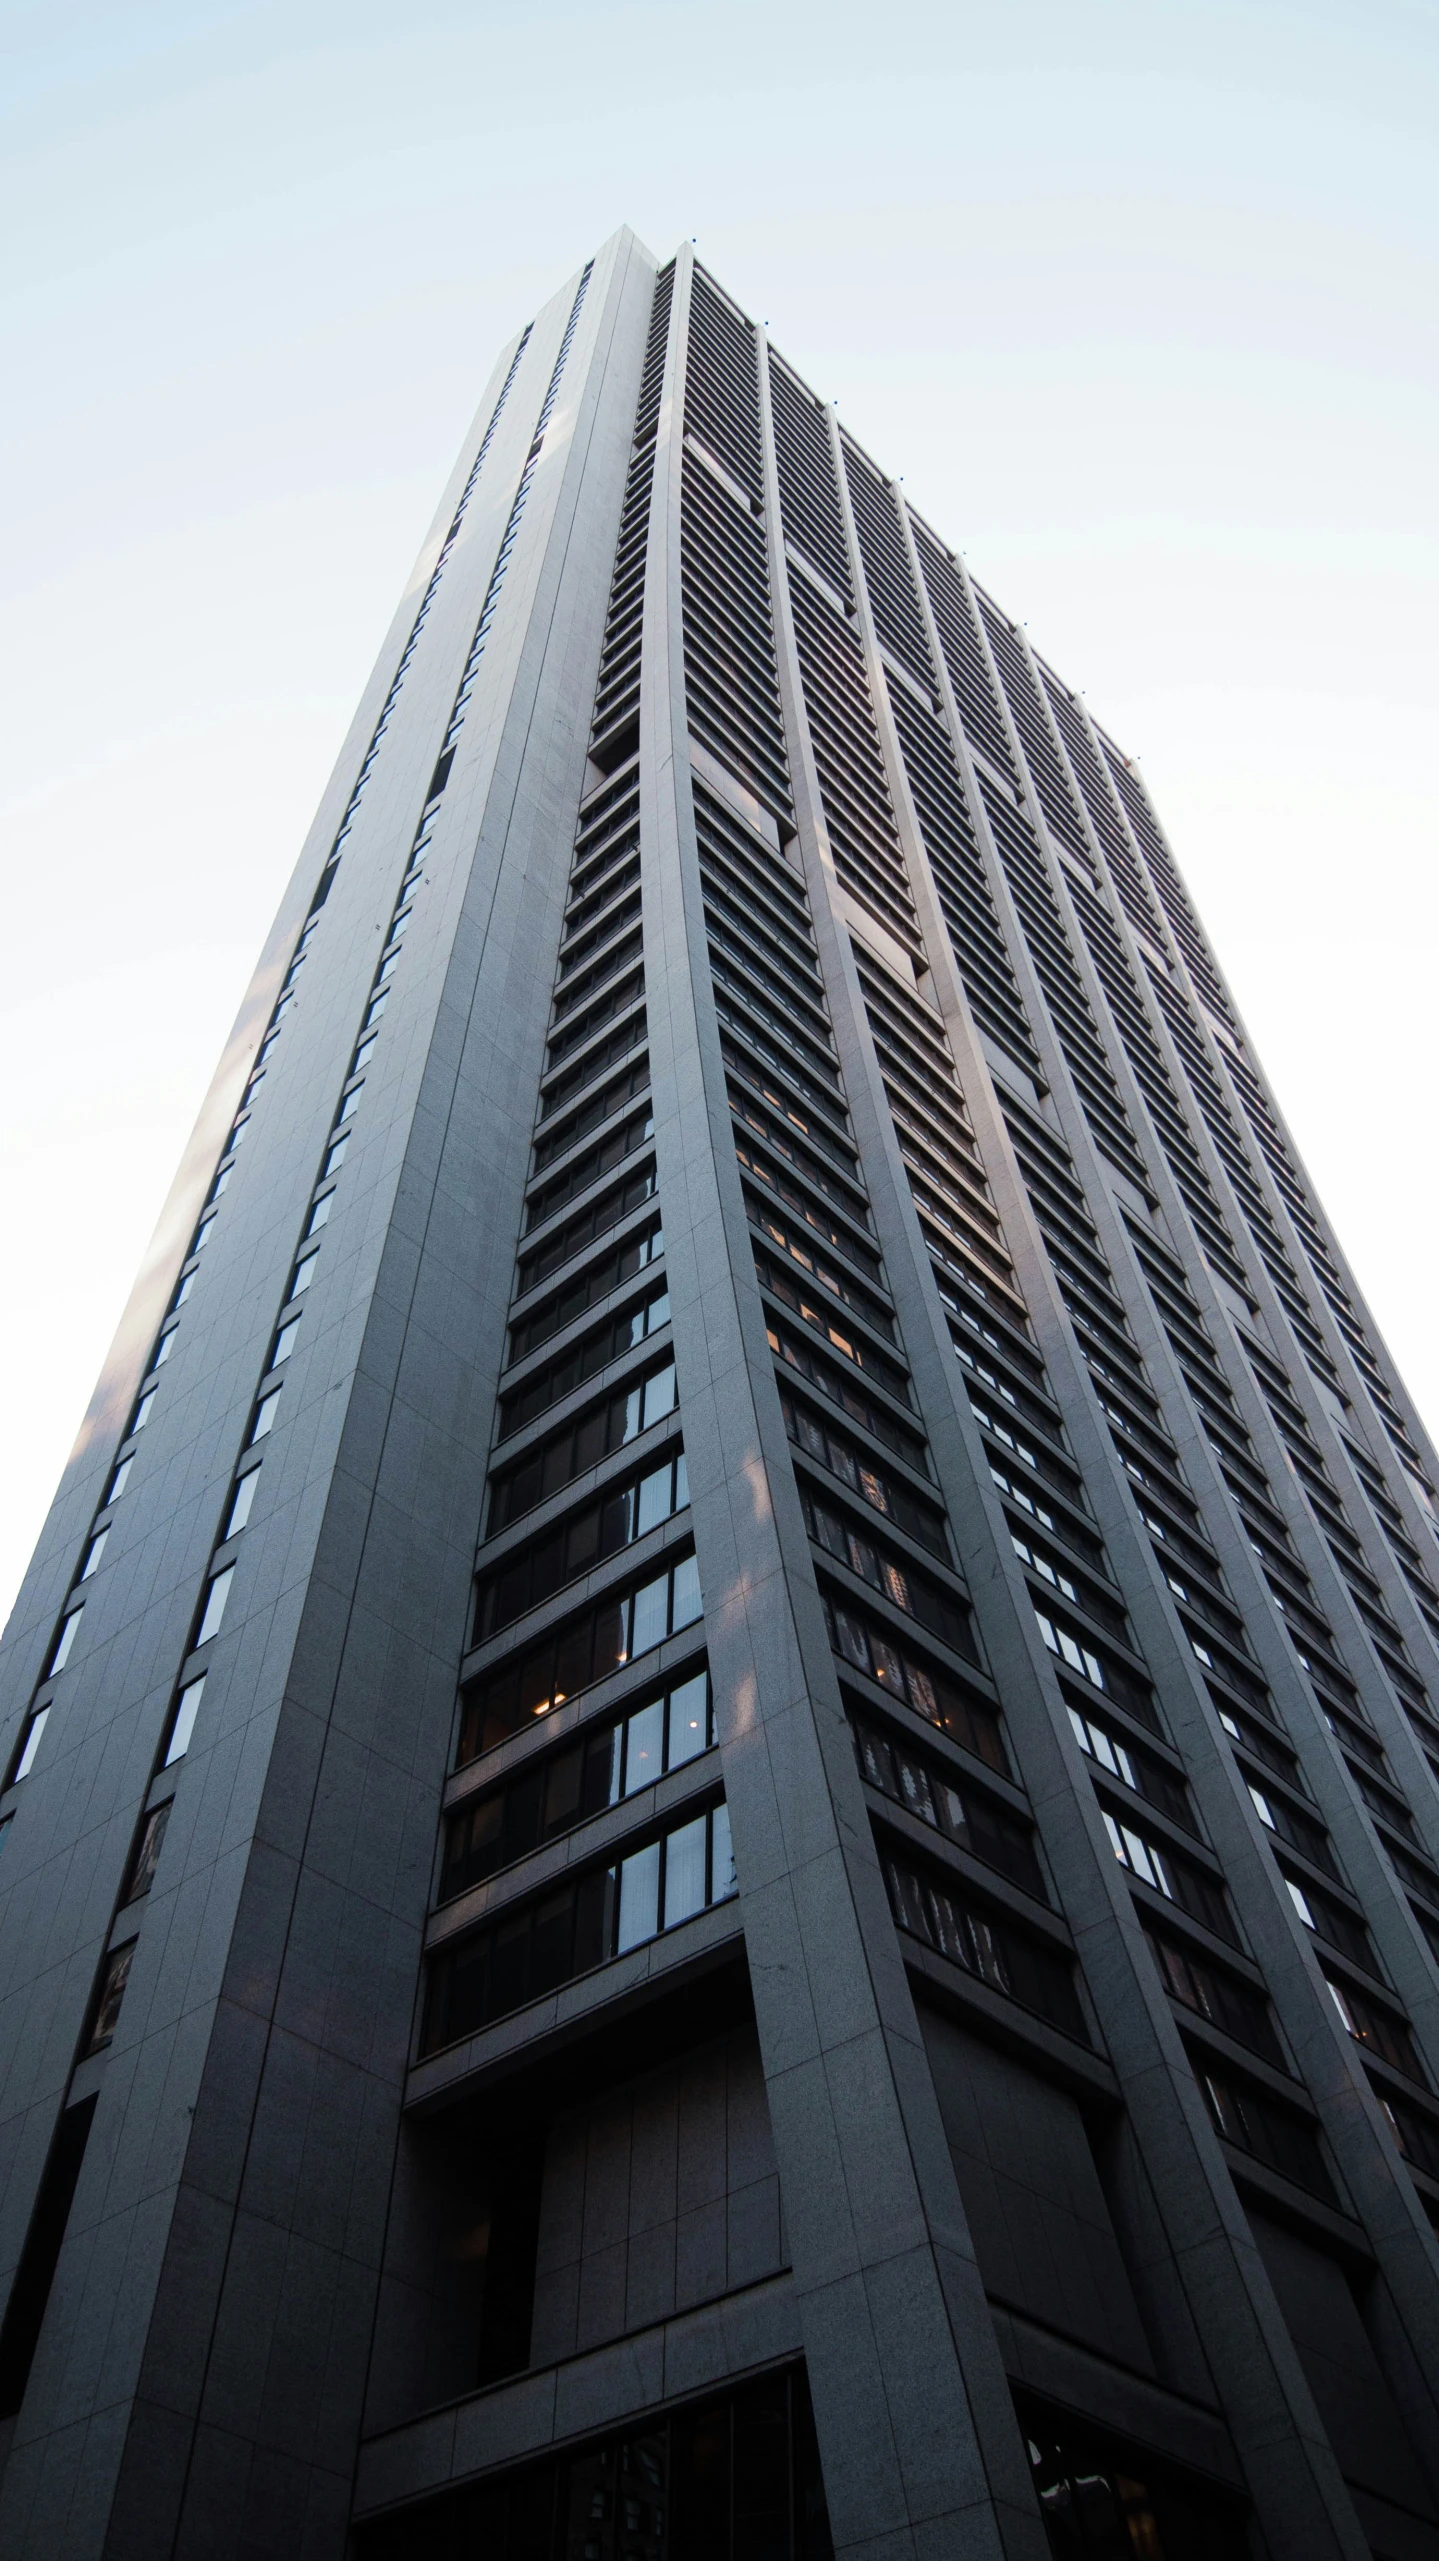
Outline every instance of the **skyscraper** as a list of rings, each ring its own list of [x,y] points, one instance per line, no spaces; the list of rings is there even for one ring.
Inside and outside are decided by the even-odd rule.
[[[5,1642],[0,1944],[4,2005],[0,2549],[20,2556],[476,2556],[476,2561],[939,2561],[1060,2554],[1433,2561],[1439,2549],[1439,1621],[1433,1455],[1313,1195],[1135,769],[1074,693],[686,249],[664,266],[621,233],[502,355],[287,892],[82,1430]]]

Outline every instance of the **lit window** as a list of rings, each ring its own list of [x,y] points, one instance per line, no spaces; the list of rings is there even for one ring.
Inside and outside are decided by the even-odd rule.
[[[169,1767],[187,1752],[193,1733],[197,1714],[206,1684],[206,1676],[202,1675],[181,1690],[163,1766]]]
[[[211,1580],[208,1586],[204,1610],[195,1641],[197,1647],[211,1641],[220,1629],[225,1612],[236,1568],[232,1565],[225,1568]]]

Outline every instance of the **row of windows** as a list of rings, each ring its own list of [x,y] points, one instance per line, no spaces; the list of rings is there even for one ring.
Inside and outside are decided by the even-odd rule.
[[[869,1376],[880,1389],[902,1404],[909,1401],[908,1379],[901,1370],[842,1321],[839,1310],[802,1282],[792,1267],[755,1248],[755,1267],[758,1284],[826,1342],[828,1346]]]
[[[660,1258],[663,1252],[663,1232],[657,1220],[589,1264],[535,1312],[511,1326],[508,1365],[512,1367],[632,1277]]]
[[[948,1561],[948,1544],[942,1514],[917,1498],[900,1481],[845,1436],[825,1425],[781,1386],[780,1402],[788,1436],[793,1444],[839,1479],[848,1489],[935,1554]]]
[[[491,1537],[673,1411],[675,1403],[675,1373],[672,1361],[588,1410],[492,1483],[489,1531]]]
[[[702,1608],[697,1563],[689,1554],[634,1588],[606,1595],[602,1601],[564,1621],[493,1672],[477,1679],[467,1690],[461,1724],[459,1759],[463,1764],[544,1713],[623,1667],[699,1619]]]
[[[1004,1918],[977,1908],[954,1886],[925,1877],[897,1858],[887,1858],[883,1865],[897,1927],[929,1945],[967,1973],[1074,2038],[1088,2041],[1071,1969],[1064,1959]]]
[[[1009,1773],[997,1714],[931,1663],[919,1659],[912,1650],[895,1642],[891,1631],[870,1620],[852,1606],[835,1600],[820,1586],[832,1648],[841,1661],[861,1672],[1004,1775]]]
[[[529,1765],[507,1784],[472,1800],[448,1819],[439,1899],[448,1900],[529,1852],[703,1754],[715,1741],[708,1674],[702,1669],[612,1721],[599,1721],[564,1747]]]
[[[682,1450],[631,1482],[607,1488],[509,1561],[481,1589],[478,1623],[484,1637],[491,1636],[585,1573],[644,1536],[687,1506],[689,1500],[685,1457]]]
[[[442,1952],[430,1964],[422,2049],[426,2054],[456,2041],[735,1895],[737,1890],[727,1808],[721,1803],[610,1865],[592,1869]]]
[[[801,1497],[808,1532],[816,1544],[953,1649],[973,1659],[975,1649],[968,1613],[964,1606],[907,1563],[859,1532],[845,1517],[817,1499],[802,1484]]]
[[[354,818],[436,592],[461,529],[472,496],[531,335],[531,328],[527,325],[519,341],[420,602],[403,651],[341,821],[330,860],[333,866]]]
[[[657,1334],[670,1320],[668,1291],[663,1287],[621,1310],[555,1360],[543,1366],[500,1403],[497,1443],[505,1440],[641,1342]]]
[[[956,1782],[871,1726],[856,1720],[854,1729],[861,1774],[877,1790],[1042,1901],[1047,1897],[1030,1827],[971,1784]]]
[[[532,1230],[554,1215],[569,1200],[609,1172],[653,1136],[653,1112],[646,1110],[634,1115],[568,1166],[564,1174],[528,1196],[526,1204],[526,1230]],[[569,1133],[572,1138],[580,1134],[571,1123]]]
[[[213,1180],[151,1369],[155,1375],[172,1355],[177,1314],[191,1295],[203,1251],[249,1130],[253,1105],[268,1068],[336,870],[340,846],[349,829],[529,337],[527,328],[513,359],[417,614],[258,1055],[242,1105]],[[320,1181],[332,1183],[350,1147],[351,1128],[413,909],[430,822],[453,757],[454,739],[475,670],[470,666],[412,847],[324,1161]],[[273,1378],[296,1348],[301,1312],[295,1304],[314,1279],[318,1235],[330,1217],[334,1193],[325,1190],[314,1201],[264,1375],[267,1382],[254,1409],[247,1445],[252,1450],[267,1437],[275,1422],[281,1383]],[[86,2051],[98,2051],[113,2039],[138,1938],[134,1938],[108,1955],[95,1998]],[[150,1891],[173,1800],[147,1812],[121,1894],[126,1909]],[[180,1688],[168,1722],[160,1766],[169,1768],[188,1751],[208,1678],[204,1671]],[[190,1650],[207,1646],[220,1632],[238,1567],[230,1558],[207,1581]],[[258,1460],[236,1477],[221,1535],[221,1548],[247,1526],[259,1480]],[[68,1662],[79,1623],[79,1609],[66,1616],[48,1668],[53,1674]],[[31,1720],[17,1756],[15,1776],[29,1772],[49,1707]],[[586,268],[547,398],[549,414],[590,273]],[[117,1501],[132,1473],[135,1453],[124,1450],[112,1477],[106,1503]],[[91,1538],[80,1580],[88,1580],[100,1563],[109,1532],[107,1523]],[[131,1420],[131,1438],[149,1421],[157,1391],[146,1381]]]
[[[520,1261],[516,1277],[516,1295],[523,1297],[590,1244],[609,1233],[653,1197],[657,1186],[654,1166],[651,1162],[570,1219],[540,1248]]]
[[[325,1153],[320,1181],[331,1186],[345,1157],[406,931],[413,917],[436,795],[432,792],[416,832]],[[320,1247],[315,1241],[330,1218],[335,1192],[327,1187],[313,1199],[246,1437],[246,1458],[267,1439],[276,1422],[284,1381],[276,1376],[296,1348],[303,1311],[297,1304],[314,1280]],[[114,2038],[138,1937],[108,1954],[97,1989],[85,2051],[99,2051]],[[250,1082],[237,1132],[248,1126],[248,1110],[266,1071],[333,876],[333,857],[280,994]],[[126,1910],[151,1890],[173,1800],[168,1800],[146,1813],[122,1893],[121,1908]],[[187,1755],[203,1702],[209,1673],[204,1669],[180,1686],[165,1725],[159,1768],[168,1770]],[[226,1558],[207,1579],[188,1651],[193,1655],[213,1642],[221,1631],[238,1570],[238,1558]],[[235,1132],[217,1171],[173,1305],[177,1310],[190,1296],[199,1255],[212,1232],[217,1206],[234,1170],[238,1137]],[[258,1489],[262,1459],[242,1460],[227,1503],[217,1554],[246,1528]],[[111,1502],[123,1491],[133,1465],[133,1453],[121,1455],[108,1493]],[[29,1770],[46,1710],[23,1739],[20,1759]],[[148,1419],[156,1390],[146,1385],[132,1421],[132,1434]],[[90,1572],[98,1562],[106,1533],[102,1532],[86,1560]],[[166,1354],[174,1329],[160,1338]]]

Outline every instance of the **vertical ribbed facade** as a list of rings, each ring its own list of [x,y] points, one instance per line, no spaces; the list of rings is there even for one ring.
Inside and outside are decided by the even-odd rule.
[[[1307,1183],[1136,770],[1065,683],[686,249],[664,266],[620,233],[503,353],[263,955],[4,1641],[0,1859],[0,2544],[18,2556],[474,2556],[476,2561],[1044,2561],[1044,2556],[1439,2561],[1439,1593],[1434,1457]]]

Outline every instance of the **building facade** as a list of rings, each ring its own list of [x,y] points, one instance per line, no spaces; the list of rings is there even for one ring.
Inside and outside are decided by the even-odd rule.
[[[503,352],[262,957],[51,1513],[2,1652],[0,2550],[20,2557],[474,2555],[477,2561],[1042,2561],[1046,2554],[1432,2561],[1439,2555],[1439,1599],[1434,1457],[1308,1184],[1134,767],[687,248],[664,266],[623,232]]]

